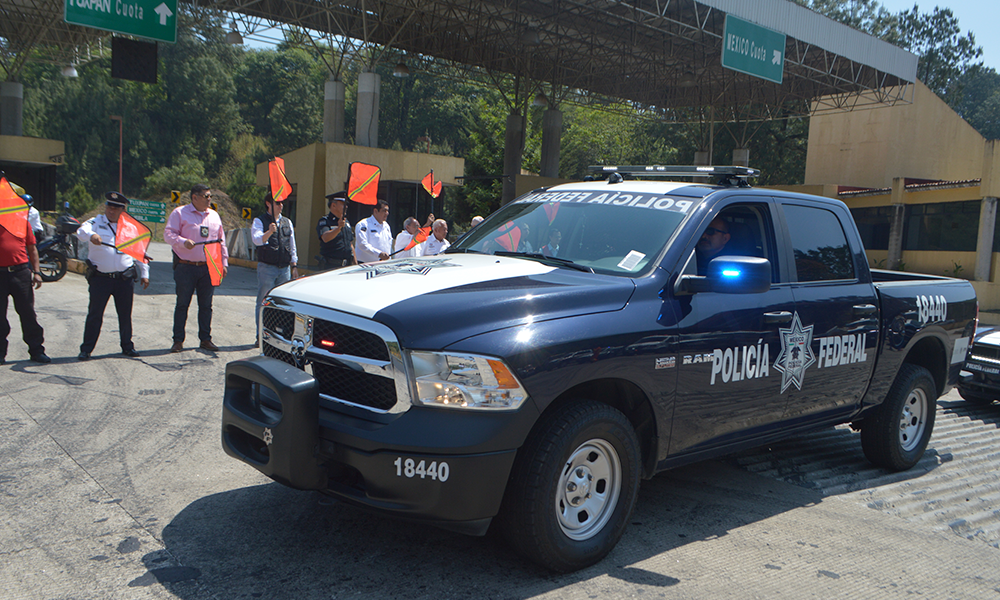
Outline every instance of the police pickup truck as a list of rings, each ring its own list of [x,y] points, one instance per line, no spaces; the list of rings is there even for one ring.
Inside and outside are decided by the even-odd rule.
[[[922,457],[934,426],[936,399],[955,385],[978,321],[975,292],[966,280],[870,269],[848,207],[837,200],[747,186],[755,171],[747,168],[604,167],[605,178],[538,189],[503,207],[438,256],[376,262],[296,280],[273,289],[262,308],[261,356],[230,362],[226,370],[222,441],[226,452],[286,486],[320,492],[354,505],[479,536],[492,525],[523,555],[555,571],[574,571],[601,560],[621,539],[636,501],[639,483],[660,471],[847,422],[858,432],[866,458],[889,471],[909,469]],[[711,176],[718,184],[666,181],[645,176]],[[705,249],[722,245],[713,257]]]

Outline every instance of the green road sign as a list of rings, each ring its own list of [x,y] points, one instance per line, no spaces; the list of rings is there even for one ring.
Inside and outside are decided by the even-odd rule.
[[[166,204],[159,202],[147,201],[134,199],[130,199],[128,208],[127,209],[128,213],[140,221],[152,223],[165,223],[166,219]]]
[[[65,4],[64,18],[67,23],[79,25],[171,43],[176,43],[177,9],[177,0],[64,0]]]
[[[781,84],[783,79],[783,67],[786,39],[786,35],[727,14],[725,22],[721,62],[724,67]]]

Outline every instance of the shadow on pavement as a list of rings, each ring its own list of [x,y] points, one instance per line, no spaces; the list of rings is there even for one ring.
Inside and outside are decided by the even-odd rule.
[[[208,596],[243,597],[327,598],[351,596],[374,598],[441,598],[445,597],[516,598],[531,596],[603,575],[640,585],[667,588],[681,582],[676,577],[635,566],[638,562],[693,542],[722,537],[735,528],[820,501],[819,494],[756,476],[719,462],[706,462],[679,469],[644,482],[632,521],[619,545],[605,560],[590,568],[568,575],[553,574],[529,563],[512,552],[492,531],[486,538],[476,538],[372,514],[312,493],[295,491],[278,484],[259,485],[205,497],[187,506],[161,532],[165,549],[142,557],[149,571],[129,585],[144,586],[159,582],[180,599]]]

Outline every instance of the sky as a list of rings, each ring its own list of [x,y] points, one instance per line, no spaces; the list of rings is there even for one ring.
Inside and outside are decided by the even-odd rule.
[[[893,14],[910,9],[916,4],[921,13],[932,13],[935,6],[948,7],[956,17],[963,34],[971,30],[974,35],[976,44],[984,50],[980,58],[986,66],[1000,72],[1000,34],[997,30],[997,26],[1000,22],[1000,0],[950,0],[946,2],[933,2],[909,0],[880,0],[882,5]]]

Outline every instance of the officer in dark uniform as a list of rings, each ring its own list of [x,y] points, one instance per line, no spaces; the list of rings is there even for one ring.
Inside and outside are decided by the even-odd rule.
[[[336,269],[356,264],[354,253],[354,232],[345,216],[347,199],[346,192],[337,192],[326,196],[328,204],[328,214],[318,220],[317,233],[320,239],[320,269],[325,270]]]
[[[145,290],[149,284],[149,265],[135,260],[129,255],[121,252],[114,247],[119,219],[130,201],[125,196],[117,192],[107,192],[105,212],[87,221],[80,226],[76,234],[80,242],[90,242],[88,275],[89,291],[89,307],[85,324],[83,340],[78,357],[81,361],[89,360],[98,340],[108,300],[113,297],[118,318],[121,353],[129,357],[139,357],[132,340],[132,313],[135,281],[139,280]]]
[[[259,344],[259,321],[262,301],[267,293],[273,288],[299,276],[297,268],[298,259],[293,227],[291,220],[281,215],[284,202],[275,200],[266,191],[265,202],[266,212],[254,220],[251,227],[251,237],[256,248],[258,283],[257,300],[255,310],[255,318],[257,329],[257,338],[254,345]]]

